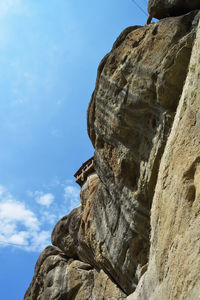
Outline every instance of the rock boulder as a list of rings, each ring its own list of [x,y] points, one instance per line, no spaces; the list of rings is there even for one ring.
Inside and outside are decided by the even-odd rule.
[[[92,300],[96,299],[100,300],[107,299],[113,300],[120,299],[120,300],[125,299],[126,295],[117,287],[103,271],[96,270],[91,266],[82,262],[68,257],[59,249],[55,247],[49,246],[41,254],[36,264],[34,277],[32,283],[26,293],[24,299],[29,300],[68,300],[76,299],[77,300]]]
[[[173,16],[178,16],[194,10],[200,9],[200,1],[198,0],[149,0],[148,5],[148,11],[150,16],[155,18],[160,19]]]

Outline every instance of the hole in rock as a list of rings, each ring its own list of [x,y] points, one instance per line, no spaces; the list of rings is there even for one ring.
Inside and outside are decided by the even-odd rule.
[[[190,202],[191,203],[195,201],[196,195],[196,189],[194,185],[190,185],[188,188],[187,194],[186,197],[189,203]]]

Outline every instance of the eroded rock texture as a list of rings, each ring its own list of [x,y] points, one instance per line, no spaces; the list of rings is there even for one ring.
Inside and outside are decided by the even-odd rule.
[[[101,213],[103,207],[103,213],[93,216],[92,223],[97,222],[99,230],[94,232],[100,249],[95,246],[94,252],[99,264],[103,261],[102,267],[107,270],[127,294],[134,289],[144,269],[148,259],[149,241],[149,218],[152,199],[157,178],[158,167],[171,126],[186,75],[199,14],[195,11],[184,16],[163,20],[156,24],[140,28],[130,28],[121,35],[115,44],[111,53],[104,58],[99,67],[96,86],[88,111],[88,131],[95,149],[96,170],[99,176],[101,184],[98,189],[97,201],[98,209]]]
[[[200,9],[200,1],[198,0],[149,0],[148,5],[148,9],[149,15],[158,19],[166,18],[172,16],[178,16],[186,13],[196,9]]]
[[[199,87],[196,78],[200,79],[199,75],[196,71],[197,63],[191,64],[190,70],[196,77],[188,76],[181,102],[179,103],[187,73],[200,14],[197,10],[182,16],[164,19],[157,23],[142,27],[134,26],[126,29],[118,38],[111,51],[101,62],[98,71],[96,85],[88,110],[88,133],[95,149],[95,173],[90,175],[81,190],[81,199],[82,205],[60,220],[56,225],[52,234],[52,246],[43,251],[37,263],[33,280],[25,296],[25,300],[106,299],[123,299],[137,288],[133,299],[186,299],[179,293],[181,289],[189,296],[198,294],[198,273],[188,266],[194,264],[200,247],[193,249],[198,243],[198,215],[199,209],[198,204],[199,156],[197,152],[199,145],[199,95],[197,91]],[[152,230],[150,245],[150,213]],[[177,277],[181,274],[185,276],[184,280]],[[171,131],[175,113],[175,122]],[[193,229],[195,234],[191,236]],[[150,260],[149,251],[151,245]],[[179,107],[176,115],[178,103]]]
[[[103,271],[97,270],[89,265],[78,260],[75,260],[64,255],[62,251],[55,247],[49,246],[41,254],[36,265],[34,277],[32,283],[26,293],[25,299],[50,300],[70,300],[75,299],[79,300],[94,299],[109,299],[113,300],[118,299],[124,299],[125,297],[124,293],[122,293]]]
[[[199,299],[200,293],[200,256],[199,254],[200,246],[200,141],[200,25],[193,51],[189,71],[177,112],[172,130],[162,159],[152,207],[151,218],[152,233],[151,236],[151,249],[148,270],[143,277],[135,293],[129,299],[137,300],[156,299],[189,299],[187,300]]]

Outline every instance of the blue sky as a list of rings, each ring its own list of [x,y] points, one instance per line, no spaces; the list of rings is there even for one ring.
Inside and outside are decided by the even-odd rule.
[[[146,17],[131,0],[76,0],[0,0],[0,64],[1,68],[0,77],[1,102],[0,109],[0,135],[1,139],[0,158],[0,246],[1,263],[0,278],[1,283],[0,292],[0,298],[8,300],[21,300],[32,278],[35,263],[42,249],[50,243],[50,234],[57,221],[79,204],[79,188],[74,182],[73,175],[83,162],[93,155],[93,148],[87,135],[86,116],[86,111],[95,83],[98,64],[105,54],[110,51],[113,43],[122,30],[129,26],[136,25],[144,25]],[[147,0],[136,1],[146,12]]]

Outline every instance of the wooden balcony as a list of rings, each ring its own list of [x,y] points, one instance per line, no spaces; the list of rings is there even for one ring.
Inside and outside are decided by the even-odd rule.
[[[76,183],[78,183],[81,187],[84,184],[87,179],[87,178],[90,174],[94,172],[94,157],[91,158],[83,164],[82,165],[79,169],[74,175],[74,176],[76,179]]]

